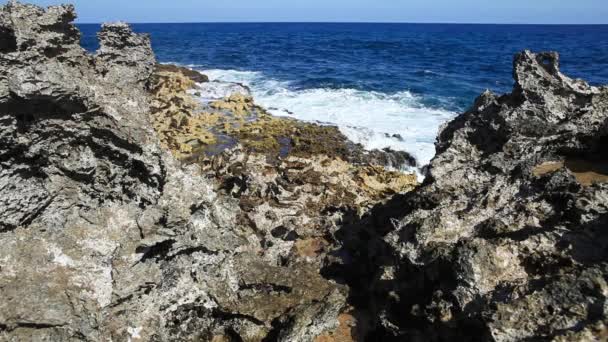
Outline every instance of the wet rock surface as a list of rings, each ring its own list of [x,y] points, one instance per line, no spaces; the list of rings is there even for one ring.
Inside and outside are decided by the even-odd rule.
[[[367,151],[360,145],[352,143],[334,126],[322,125],[271,115],[262,107],[256,104],[252,96],[238,84],[214,81],[201,84],[193,80],[203,76],[191,76],[198,71],[170,65],[159,66],[153,76],[152,91],[154,95],[154,104],[152,108],[152,120],[164,146],[170,149],[178,159],[191,162],[198,160],[202,161],[238,145],[246,152],[263,155],[274,161],[291,156],[305,158],[320,155],[341,159],[354,165],[370,165],[383,166],[398,170],[417,166],[417,162],[409,153],[388,149]],[[211,83],[224,91],[218,93],[209,91],[204,87]]]
[[[171,73],[178,73],[188,78],[192,81],[196,83],[204,83],[209,82],[209,78],[207,76],[196,71],[188,68],[174,65],[166,64],[156,64],[156,71],[160,73],[166,72]]]

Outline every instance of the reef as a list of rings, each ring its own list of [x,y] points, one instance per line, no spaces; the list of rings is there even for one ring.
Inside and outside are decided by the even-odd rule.
[[[0,8],[0,298],[0,341],[317,341],[467,341],[606,340],[608,305],[607,221],[608,201],[608,87],[594,87],[561,74],[557,53],[520,52],[514,59],[515,89],[507,95],[482,94],[470,109],[443,127],[436,141],[437,155],[426,169],[426,180],[419,185],[415,174],[402,170],[418,166],[409,153],[387,150],[367,151],[347,139],[336,127],[272,116],[257,103],[246,85],[213,81],[193,69],[156,63],[148,35],[135,34],[125,23],[104,24],[99,34],[100,48],[92,54],[80,47],[73,6],[39,7],[12,1]]]
[[[264,225],[269,232],[275,226],[286,227],[281,223],[285,217],[300,216],[290,227],[304,232],[306,226],[320,234],[326,234],[332,230],[322,225],[302,223],[328,219],[318,214],[327,208],[355,210],[360,214],[392,195],[409,191],[417,184],[417,175],[389,169],[393,166],[402,167],[415,167],[416,161],[408,153],[389,150],[365,151],[362,147],[349,141],[336,127],[320,125],[271,115],[263,108],[256,105],[248,90],[236,84],[222,86],[237,90],[226,97],[214,99],[212,95],[203,96],[199,82],[194,82],[175,66],[167,65],[154,74],[152,90],[154,101],[151,118],[162,143],[181,163],[198,165],[210,180],[216,181],[217,190],[238,198],[249,216],[259,206],[269,204],[269,212],[262,216],[273,216],[273,220],[264,223],[256,222],[256,226]],[[187,73],[197,73],[192,69]]]
[[[210,157],[239,145],[248,153],[265,155],[268,159],[276,161],[281,158],[294,157],[309,158],[313,156],[324,155],[331,158],[337,158],[355,165],[372,165],[383,166],[397,170],[415,167],[418,162],[406,152],[388,149],[367,151],[360,145],[352,143],[336,127],[305,122],[289,118],[270,115],[263,107],[256,105],[249,89],[240,84],[221,82],[209,82],[207,77],[194,70],[176,66],[160,64],[153,76],[152,92],[154,96],[154,103],[152,107],[152,121],[164,147],[170,149],[177,159],[188,162],[199,161],[203,162]]]

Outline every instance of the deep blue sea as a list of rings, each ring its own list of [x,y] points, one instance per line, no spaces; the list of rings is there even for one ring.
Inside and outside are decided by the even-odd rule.
[[[412,152],[424,164],[435,154],[433,144],[439,125],[468,108],[477,95],[486,89],[501,93],[510,91],[512,87],[512,55],[521,50],[555,50],[561,53],[562,71],[572,77],[585,79],[593,84],[608,84],[608,25],[590,26],[420,24],[354,24],[282,23],[210,24],[133,24],[135,31],[150,33],[154,50],[159,61],[185,65],[206,72],[212,80],[241,82],[250,85],[257,101],[278,115],[289,115],[300,119],[338,125],[347,136],[369,148],[391,147]],[[91,50],[96,49],[98,25],[79,25],[83,33],[82,45]]]

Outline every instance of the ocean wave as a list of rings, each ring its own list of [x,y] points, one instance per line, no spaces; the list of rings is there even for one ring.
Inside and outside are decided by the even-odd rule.
[[[221,69],[202,69],[201,71],[206,75],[213,81],[218,81],[239,83],[243,83],[245,84],[253,82],[257,78],[262,78],[262,73],[254,71],[225,70]],[[197,68],[197,66],[188,66],[191,67]]]
[[[270,78],[259,72],[247,71],[212,69],[203,71],[211,80],[241,83],[251,88],[257,103],[265,107],[274,115],[291,117],[307,121],[336,125],[350,139],[368,149],[384,148],[389,147],[393,149],[409,152],[419,161],[420,166],[427,164],[435,154],[434,144],[439,126],[456,115],[454,112],[437,108],[427,108],[422,103],[423,99],[407,91],[390,94],[380,92],[349,89],[320,88],[297,90],[290,88],[290,82],[280,81]]]

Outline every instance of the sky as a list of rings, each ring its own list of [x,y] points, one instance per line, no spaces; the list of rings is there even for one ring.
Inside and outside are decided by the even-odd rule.
[[[122,20],[134,23],[149,22],[386,22],[441,23],[505,23],[554,24],[608,24],[608,0],[21,0],[44,6],[62,3],[72,3],[76,5],[80,23],[95,23]]]

